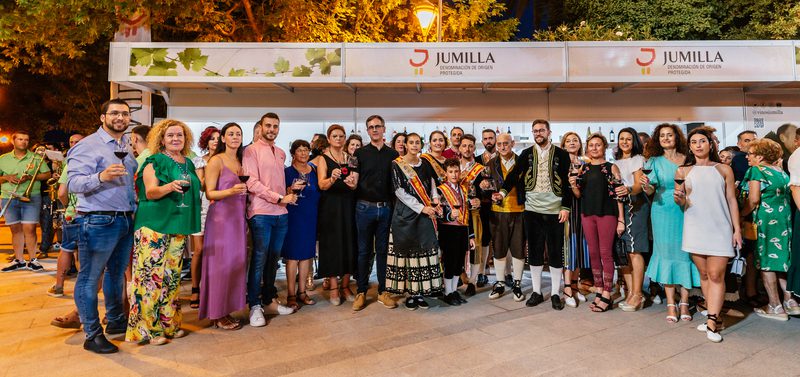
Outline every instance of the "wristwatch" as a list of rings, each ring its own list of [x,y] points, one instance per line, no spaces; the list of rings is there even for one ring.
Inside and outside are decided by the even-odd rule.
[[[277,203],[275,204],[281,203],[284,198],[284,196],[283,195],[279,195],[279,199]]]

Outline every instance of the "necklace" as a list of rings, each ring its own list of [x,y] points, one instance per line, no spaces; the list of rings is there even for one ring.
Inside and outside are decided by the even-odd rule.
[[[163,154],[172,160],[179,168],[183,174],[184,175],[188,175],[187,164],[185,160],[183,164],[180,163],[176,160],[170,155],[165,152],[161,152]]]

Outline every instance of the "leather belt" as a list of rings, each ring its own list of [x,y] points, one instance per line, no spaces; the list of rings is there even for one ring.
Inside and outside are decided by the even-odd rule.
[[[364,204],[380,208],[384,207],[388,207],[390,206],[390,202],[374,202],[363,200],[358,200],[359,203],[364,203]]]

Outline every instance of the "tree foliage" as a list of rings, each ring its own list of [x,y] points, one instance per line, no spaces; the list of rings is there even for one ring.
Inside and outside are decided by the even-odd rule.
[[[119,19],[141,9],[147,10],[150,14],[153,41],[254,42],[388,42],[423,41],[422,35],[409,0],[273,0],[269,1],[247,0],[0,0],[0,86],[7,95],[0,98],[0,127],[26,128],[34,132],[58,125],[61,129],[91,131],[97,122],[96,108],[108,95],[107,73],[108,45],[119,25]],[[505,10],[504,5],[496,0],[449,0],[443,10],[443,41],[505,41],[512,38],[518,23],[516,19],[499,19]],[[187,69],[202,69],[204,61],[190,52],[173,60],[159,58],[151,69],[172,72],[177,64],[188,65]],[[277,74],[308,75],[311,68],[275,66]],[[336,57],[326,58],[316,63],[323,71],[336,62]],[[221,74],[242,76],[245,72],[234,71]],[[24,114],[11,109],[27,108]]]
[[[582,40],[617,40],[616,31],[621,30],[626,33],[625,39],[642,40],[646,39],[667,40],[774,39],[791,39],[800,38],[800,4],[796,1],[770,0],[566,0],[567,15],[565,24],[535,34],[533,39],[548,40],[572,40],[587,38]],[[610,35],[607,31],[614,30]]]

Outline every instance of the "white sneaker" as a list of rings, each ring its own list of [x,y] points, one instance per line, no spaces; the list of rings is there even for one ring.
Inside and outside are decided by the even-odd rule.
[[[277,305],[277,309],[278,315],[289,315],[295,313],[294,309],[291,308],[282,304],[278,303]]]
[[[262,327],[266,325],[266,322],[261,305],[256,305],[251,308],[250,313],[250,325],[254,327]]]
[[[718,343],[722,341],[723,339],[721,335],[721,334],[713,332],[709,330],[706,330],[707,339],[711,341],[711,342]]]

